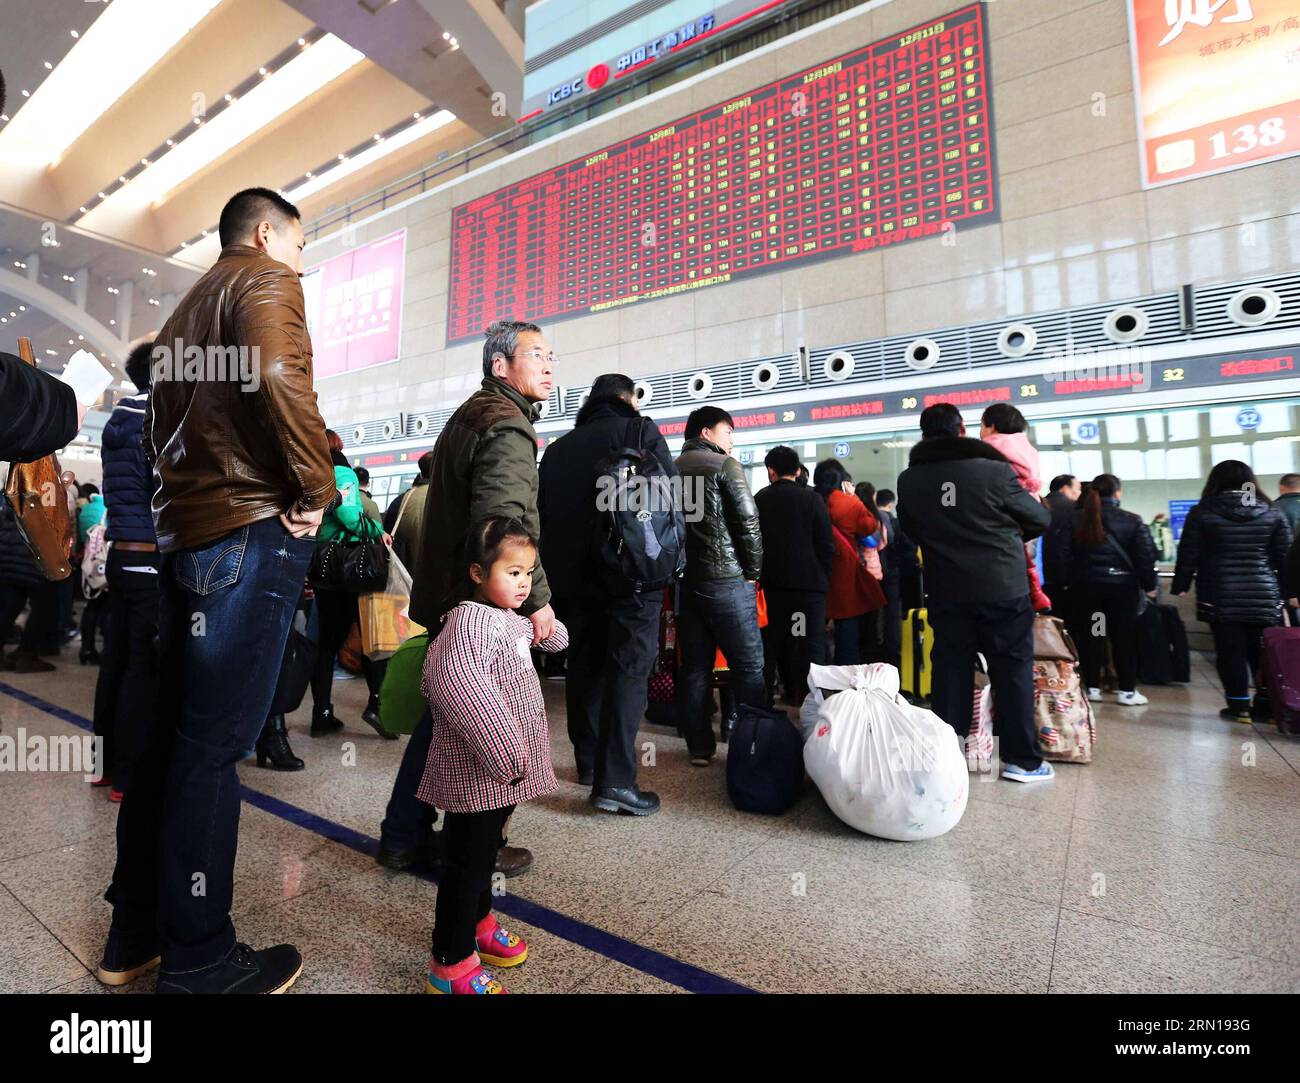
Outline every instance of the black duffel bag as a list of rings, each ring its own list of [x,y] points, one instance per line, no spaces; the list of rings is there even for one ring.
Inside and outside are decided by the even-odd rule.
[[[388,580],[389,551],[382,538],[340,539],[317,543],[308,571],[308,581],[315,588],[361,593],[386,590]]]
[[[743,811],[777,815],[783,813],[797,801],[803,789],[804,777],[803,747],[800,735],[785,712],[740,705],[737,712],[737,719],[728,744],[726,775],[728,794],[734,806]]]

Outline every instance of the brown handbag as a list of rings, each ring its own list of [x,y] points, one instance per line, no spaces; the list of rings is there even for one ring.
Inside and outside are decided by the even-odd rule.
[[[1041,615],[1034,618],[1033,627],[1034,650],[1033,656],[1036,661],[1067,661],[1077,664],[1079,660],[1078,652],[1062,620],[1051,616]]]
[[[52,454],[31,463],[14,463],[10,465],[5,495],[13,511],[17,527],[32,554],[41,573],[47,580],[56,581],[66,579],[72,572],[69,556],[74,535],[67,499],[57,458]],[[27,363],[36,366],[31,341],[20,337],[18,345],[19,356]]]

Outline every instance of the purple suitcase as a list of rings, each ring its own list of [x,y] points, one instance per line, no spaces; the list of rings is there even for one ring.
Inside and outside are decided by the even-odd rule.
[[[1269,692],[1273,717],[1280,732],[1291,735],[1300,735],[1300,627],[1269,627],[1263,631],[1263,662],[1264,680]]]

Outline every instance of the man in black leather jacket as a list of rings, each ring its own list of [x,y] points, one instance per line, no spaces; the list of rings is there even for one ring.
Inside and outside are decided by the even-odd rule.
[[[740,463],[731,456],[734,424],[728,412],[707,405],[694,411],[687,420],[683,453],[675,462],[682,477],[683,504],[687,528],[687,566],[678,613],[678,636],[682,662],[676,686],[678,720],[686,738],[693,766],[707,766],[716,749],[707,700],[716,650],[720,648],[728,662],[731,688],[737,705],[763,706],[765,699],[762,641],[758,624],[755,592],[764,554],[757,507]]]

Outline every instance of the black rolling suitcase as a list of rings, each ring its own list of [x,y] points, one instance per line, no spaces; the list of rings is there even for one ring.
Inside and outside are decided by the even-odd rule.
[[[1161,605],[1156,607],[1162,621],[1171,659],[1172,681],[1176,683],[1190,683],[1190,654],[1186,629],[1176,606],[1170,605]]]

